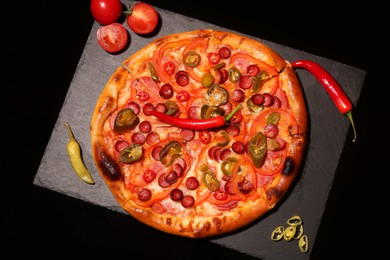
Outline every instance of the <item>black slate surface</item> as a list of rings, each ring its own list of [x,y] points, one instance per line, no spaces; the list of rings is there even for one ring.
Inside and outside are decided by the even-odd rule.
[[[349,127],[349,122],[347,118],[340,115],[323,89],[308,72],[297,70],[306,96],[310,117],[310,134],[308,152],[301,174],[294,188],[279,207],[253,225],[235,234],[211,240],[213,242],[262,259],[282,259],[287,256],[291,259],[308,259],[315,239],[341,153],[343,149]],[[98,174],[91,160],[90,150],[89,123],[91,114],[96,100],[109,77],[113,72],[126,57],[153,39],[166,34],[202,28],[229,29],[220,27],[164,10],[158,9],[163,25],[158,33],[151,38],[144,38],[136,35],[132,35],[130,48],[121,55],[109,55],[101,50],[94,39],[98,24],[94,24],[65,99],[64,103],[43,157],[34,181],[36,185],[94,204],[124,213],[113,198]],[[278,52],[284,58],[291,61],[299,59],[312,59],[325,67],[339,82],[355,105],[358,101],[365,76],[365,71],[337,62],[271,42],[262,41]],[[269,241],[269,234],[276,225],[282,224],[293,214],[299,214],[304,218],[305,232],[310,237],[310,252],[303,255],[293,243],[273,242]],[[64,149],[67,141],[66,129],[62,125],[64,119],[71,124],[74,132],[83,148],[84,158],[88,167],[91,171],[96,182],[95,186],[89,187],[80,182],[73,173],[67,161],[67,155]],[[131,225],[142,225],[131,221]]]

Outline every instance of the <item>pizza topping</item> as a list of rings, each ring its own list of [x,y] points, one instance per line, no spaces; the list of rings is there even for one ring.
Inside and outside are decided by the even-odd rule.
[[[159,80],[158,76],[154,67],[152,63],[151,62],[147,62],[149,63],[147,64],[150,75],[152,79],[156,82],[160,81]]]
[[[213,171],[209,170],[205,170],[203,174],[203,181],[207,188],[211,191],[215,191],[219,189],[220,185],[219,181]]]
[[[183,57],[183,62],[185,66],[191,67],[195,67],[200,63],[201,59],[201,58],[200,54],[194,51],[189,51],[185,53]]]
[[[217,116],[205,119],[188,119],[171,116],[165,114],[154,110],[150,111],[150,114],[169,124],[182,128],[197,130],[203,130],[220,127],[226,124],[234,114],[236,112],[241,108],[241,105],[238,105],[226,118],[224,117],[219,115]]]
[[[219,85],[215,84],[214,84],[210,86],[207,91],[207,99],[208,103],[214,105],[219,106],[217,105],[222,105],[228,102],[229,95],[228,94],[227,90]]]
[[[234,165],[237,161],[237,158],[233,157],[231,157],[224,160],[221,165],[221,169],[224,175],[228,176],[229,177],[231,176],[232,170],[234,166]]]
[[[171,190],[170,194],[170,198],[174,201],[181,201],[183,197],[183,193],[180,189],[176,188],[175,188]]]
[[[187,178],[186,183],[185,183],[187,188],[190,190],[194,190],[198,188],[199,186],[199,182],[195,177],[191,176],[192,177]]]
[[[195,200],[193,196],[189,195],[185,195],[185,197],[184,195],[181,201],[181,204],[184,208],[188,208],[193,206],[195,202]]]
[[[139,118],[134,111],[130,108],[126,108],[119,111],[115,119],[114,126],[114,132],[118,134],[121,133],[134,129],[138,124],[140,120]]]
[[[267,151],[266,142],[266,137],[262,131],[258,131],[250,140],[248,143],[248,151],[253,163],[254,164],[256,168],[260,168],[263,164],[264,163]]]
[[[161,163],[162,163],[166,166],[168,166],[172,164],[172,163],[176,158],[181,156],[181,144],[177,141],[170,141],[162,148],[159,155]]]
[[[225,47],[220,48],[218,52],[219,56],[224,59],[226,59],[230,57],[231,53],[231,51],[228,47],[224,46]]]
[[[204,73],[201,79],[201,85],[205,87],[210,87],[214,82],[214,76],[210,73]]]
[[[136,143],[132,143],[134,144],[131,144],[124,149],[120,151],[119,156],[119,162],[124,163],[133,163],[141,159],[143,155],[143,149],[141,145]]]
[[[151,198],[152,194],[151,190],[146,188],[142,189],[138,194],[138,199],[142,201],[147,201]]]
[[[189,76],[187,72],[183,70],[179,70],[175,75],[175,79],[178,85],[182,86],[186,86],[189,82]]]
[[[167,99],[171,98],[173,96],[174,92],[172,85],[168,83],[162,85],[159,91],[159,94],[162,98]]]
[[[238,68],[234,67],[230,67],[232,68],[229,68],[228,73],[228,77],[230,81],[230,82],[234,83],[239,81],[241,77],[241,73]]]

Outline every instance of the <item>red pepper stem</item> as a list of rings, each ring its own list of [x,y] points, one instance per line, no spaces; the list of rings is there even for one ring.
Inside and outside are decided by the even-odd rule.
[[[351,123],[353,129],[354,135],[354,139],[351,141],[355,142],[357,138],[357,134],[353,119],[352,114],[352,110],[348,111],[347,113],[343,114],[348,117]]]
[[[232,110],[225,118],[225,121],[226,123],[229,122],[229,121],[238,110],[241,109],[242,105],[243,104],[240,104]]]

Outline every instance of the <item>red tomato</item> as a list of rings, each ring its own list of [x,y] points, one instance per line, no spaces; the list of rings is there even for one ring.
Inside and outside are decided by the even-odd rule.
[[[97,31],[97,39],[99,44],[104,50],[108,52],[113,53],[117,52],[121,50],[126,46],[128,39],[128,35],[127,31],[123,25],[118,23],[111,23],[111,24],[103,26],[100,27]]]
[[[117,21],[120,16],[122,12],[122,4],[120,0],[91,0],[90,7],[91,12],[94,19],[102,25],[105,25],[113,23]]]
[[[139,2],[135,4],[130,12],[128,12],[127,23],[130,29],[136,33],[141,34],[146,34],[150,33],[156,28],[158,21],[158,16],[157,12],[154,7],[146,3],[140,2]]]

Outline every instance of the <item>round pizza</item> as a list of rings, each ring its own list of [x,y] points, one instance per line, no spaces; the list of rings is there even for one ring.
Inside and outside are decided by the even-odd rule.
[[[151,42],[127,58],[111,76],[98,98],[91,120],[91,138],[93,159],[100,174],[122,208],[140,222],[167,233],[186,237],[199,238],[224,234],[243,228],[274,208],[291,187],[301,167],[305,150],[308,120],[306,103],[300,83],[290,63],[265,44],[245,36],[230,32],[206,29],[167,35]]]

